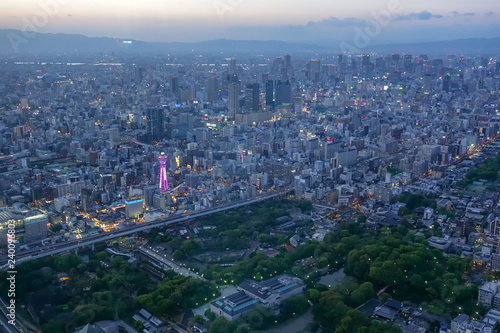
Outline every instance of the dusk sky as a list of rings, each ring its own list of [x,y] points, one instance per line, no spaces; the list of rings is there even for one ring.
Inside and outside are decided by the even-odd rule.
[[[0,28],[22,29],[26,22],[35,22],[40,32],[80,33],[89,36],[104,36],[135,39],[147,41],[199,41],[223,38],[236,39],[280,40],[287,41],[324,43],[328,41],[352,41],[358,31],[372,28],[374,32],[372,40],[376,43],[426,41],[444,40],[474,37],[500,37],[500,1],[496,0],[423,0],[417,1],[399,0],[363,0],[341,1],[333,0],[190,0],[177,1],[167,0],[9,0],[0,2]],[[381,28],[373,13],[387,12],[388,8],[398,8],[391,15],[389,23]],[[43,8],[46,3],[59,4],[50,7],[48,20]]]

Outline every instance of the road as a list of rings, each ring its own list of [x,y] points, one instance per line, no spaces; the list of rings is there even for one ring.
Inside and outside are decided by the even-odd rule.
[[[9,324],[7,319],[5,316],[2,309],[2,313],[0,316],[0,332],[14,333],[15,332],[17,333],[18,331],[14,329],[14,327],[10,324]]]
[[[25,325],[20,322],[20,318],[19,315],[16,315],[16,324],[15,326],[8,323],[7,316],[6,316],[8,312],[6,305],[7,305],[4,300],[0,298],[0,310],[2,314],[1,316],[0,314],[0,323],[4,326],[0,326],[1,329],[6,332],[10,333],[17,332],[15,333],[24,332],[31,332],[31,331],[27,329]]]
[[[190,276],[194,278],[205,280],[204,278],[192,271],[173,262],[173,261],[166,258],[149,249],[145,247],[141,247],[137,250],[141,253],[155,260],[159,263],[165,266],[169,267],[175,271],[175,273],[185,276]]]
[[[290,186],[277,192],[246,200],[232,203],[217,207],[194,212],[190,214],[183,214],[179,216],[172,216],[157,220],[128,227],[120,231],[113,231],[92,236],[81,239],[49,245],[43,248],[38,248],[16,253],[16,265],[24,261],[53,255],[63,252],[77,249],[86,246],[92,246],[96,243],[109,240],[115,238],[126,236],[139,232],[151,229],[156,227],[165,226],[212,214],[221,212],[237,208],[283,195],[293,190]],[[10,267],[7,266],[7,259],[5,256],[0,259],[1,270],[6,270]]]
[[[313,206],[315,206],[326,209],[334,210],[337,208],[332,206],[327,206],[319,204],[313,203]]]

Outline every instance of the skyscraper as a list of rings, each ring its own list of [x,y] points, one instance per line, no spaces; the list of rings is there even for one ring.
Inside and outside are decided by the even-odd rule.
[[[136,84],[139,84],[142,80],[144,78],[145,68],[142,66],[138,66],[136,67],[135,68],[135,80]]]
[[[253,83],[251,84],[247,84],[245,91],[245,112],[249,113],[258,112],[259,110],[259,84],[257,83]]]
[[[284,81],[279,81],[276,85],[276,95],[275,102],[277,106],[285,104],[291,104],[292,102],[292,92],[290,82],[289,84],[289,81],[282,82]]]
[[[207,91],[208,97],[207,95],[208,102],[212,103],[218,99],[218,93],[219,91],[217,78],[215,77],[211,77],[208,81],[207,87]]]
[[[319,81],[320,75],[321,63],[319,59],[312,59],[310,62],[310,68],[309,75],[309,79],[313,81]]]
[[[405,54],[403,58],[403,64],[407,72],[411,72],[412,68],[412,63],[413,59],[411,54]]]
[[[146,110],[146,119],[147,131],[149,140],[153,142],[162,140],[164,136],[164,126],[163,128],[164,116],[163,109],[159,108],[150,108]]]
[[[240,84],[237,76],[236,75],[229,77],[228,90],[228,116],[234,118],[236,114],[238,114],[240,110],[239,99],[240,88]]]
[[[285,54],[283,59],[284,61],[284,67],[290,69],[291,69],[291,55],[287,54]]]
[[[289,81],[278,81],[276,85],[275,102],[275,108],[278,116],[282,118],[289,118],[293,117],[294,108],[292,104],[292,93],[291,86]]]
[[[283,65],[283,59],[280,57],[278,57],[274,59],[272,67],[272,73],[274,74],[278,74],[280,73],[280,69]]]
[[[176,98],[180,98],[180,90],[179,79],[176,77],[171,77],[170,80],[170,91],[171,97]]]
[[[400,56],[399,54],[392,54],[391,57],[391,65],[395,67],[395,68],[399,68]]]
[[[370,63],[370,55],[368,54],[364,54],[362,57],[362,66],[365,67],[369,65]]]
[[[166,166],[167,162],[167,158],[164,152],[163,154],[163,151],[159,157],[160,169],[160,180],[159,187],[160,191],[168,191],[169,189],[168,183]]]
[[[268,110],[272,110],[274,107],[274,84],[273,80],[267,80],[265,84],[266,104],[266,109]]]
[[[230,59],[229,64],[228,73],[231,74],[237,74],[237,72],[236,59]]]
[[[448,74],[446,74],[443,81],[443,86],[442,90],[448,92],[449,92],[450,88],[450,75]]]

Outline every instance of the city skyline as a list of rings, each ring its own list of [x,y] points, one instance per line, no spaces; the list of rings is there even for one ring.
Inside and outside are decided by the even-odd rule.
[[[441,1],[437,3],[427,0],[416,3],[396,0],[374,2],[365,0],[350,4],[333,3],[321,0],[306,3],[299,1],[285,2],[280,0],[269,3],[259,0],[248,2],[240,0],[213,0],[207,1],[189,0],[181,5],[166,1],[149,0],[146,4],[130,0],[98,3],[94,0],[88,2],[60,0],[41,2],[28,0],[20,3],[9,2],[0,4],[0,28],[53,33],[76,33],[94,37],[114,37],[159,42],[184,42],[211,40],[220,38],[250,40],[277,40],[325,44],[345,42],[352,42],[361,31],[371,30],[370,42],[374,44],[398,42],[417,42],[479,37],[498,37],[500,4],[492,1],[481,1],[477,3],[462,1]]]

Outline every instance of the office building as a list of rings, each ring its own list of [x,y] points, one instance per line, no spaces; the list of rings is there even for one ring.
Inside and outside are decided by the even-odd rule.
[[[260,103],[259,102],[259,84],[257,83],[253,83],[251,84],[247,84],[245,91],[245,113],[251,113],[258,112]]]
[[[141,216],[143,212],[143,200],[141,199],[137,199],[135,200],[129,200],[125,201],[125,217],[128,218],[139,218],[140,214]]]
[[[161,141],[164,137],[164,128],[163,124],[164,120],[164,113],[163,109],[157,108],[149,108],[146,112],[146,124],[148,136],[151,142],[156,142]]]
[[[240,88],[240,84],[238,79],[237,76],[233,76],[230,80],[228,86],[228,115],[230,118],[234,118],[236,114],[240,114],[240,104],[239,100]]]

